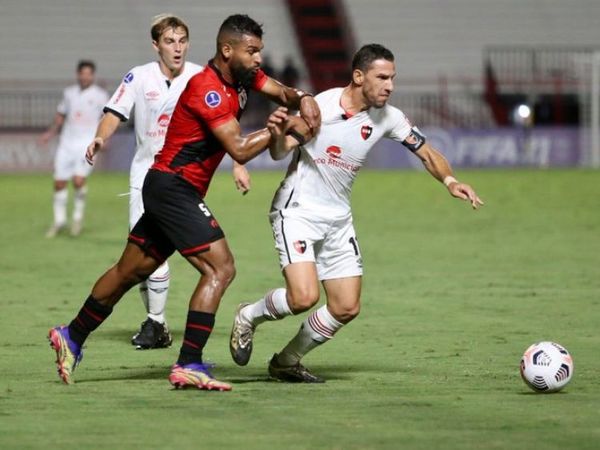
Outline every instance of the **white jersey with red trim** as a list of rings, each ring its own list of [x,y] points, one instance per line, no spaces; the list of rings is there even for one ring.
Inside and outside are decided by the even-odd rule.
[[[315,97],[321,111],[322,123],[319,133],[311,141],[295,150],[286,177],[275,195],[272,205],[272,211],[288,208],[297,207],[330,211],[335,216],[344,216],[350,213],[350,200],[352,185],[369,152],[378,140],[384,137],[405,143],[414,137],[412,126],[403,113],[398,109],[389,105],[379,108],[372,108],[350,116],[343,109],[340,102],[343,88],[335,88],[323,92]],[[423,137],[419,134],[417,139]]]
[[[124,121],[128,120],[135,105],[134,125],[136,137],[136,152],[131,165],[130,176],[130,187],[141,190],[146,173],[154,161],[154,157],[163,145],[168,125],[178,100],[181,94],[191,77],[201,71],[203,67],[194,63],[186,62],[182,73],[171,81],[161,72],[159,62],[155,61],[147,64],[135,67],[127,73],[104,109],[115,113]]]
[[[57,108],[57,112],[65,117],[60,136],[59,143],[59,148],[68,148],[85,155],[85,149],[95,136],[96,129],[102,115],[102,110],[104,105],[108,99],[108,94],[105,90],[94,84],[93,84],[83,90],[77,83],[66,88],[63,93],[63,97]]]

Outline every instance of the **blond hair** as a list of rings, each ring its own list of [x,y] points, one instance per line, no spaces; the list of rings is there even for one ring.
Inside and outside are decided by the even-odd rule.
[[[167,13],[163,13],[153,17],[151,25],[151,36],[153,41],[158,42],[161,36],[166,30],[171,29],[175,30],[179,28],[183,28],[187,37],[189,38],[189,31],[188,27],[184,21],[180,18],[172,14]]]

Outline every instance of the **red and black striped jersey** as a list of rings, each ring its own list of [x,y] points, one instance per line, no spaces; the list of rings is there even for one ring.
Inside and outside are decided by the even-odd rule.
[[[179,99],[171,119],[162,149],[155,157],[153,169],[170,173],[177,173],[194,186],[204,198],[214,173],[226,152],[211,130],[233,119],[239,120],[246,105],[248,93],[242,84],[233,85],[227,82],[211,61],[202,71],[191,78]],[[269,78],[259,69],[250,88],[259,91]]]

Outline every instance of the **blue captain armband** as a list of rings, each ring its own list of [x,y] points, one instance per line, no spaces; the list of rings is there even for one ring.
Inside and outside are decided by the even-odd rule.
[[[414,152],[416,151],[424,145],[426,141],[425,137],[415,125],[411,130],[409,134],[402,143],[406,147],[411,151]]]

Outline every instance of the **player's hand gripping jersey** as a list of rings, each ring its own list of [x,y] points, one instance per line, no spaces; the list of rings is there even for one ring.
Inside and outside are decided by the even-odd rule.
[[[315,138],[295,151],[286,176],[275,195],[272,206],[273,211],[291,207],[301,207],[313,209],[325,209],[341,216],[348,214],[350,210],[350,194],[355,177],[367,158],[368,153],[378,140],[384,137],[399,141],[412,151],[418,150],[426,140],[417,128],[412,126],[403,113],[393,106],[386,105],[382,108],[371,108],[351,116],[341,107],[340,99],[344,88],[335,88],[320,93],[315,98],[321,110],[322,124],[319,132]]]
[[[176,107],[168,130],[163,149],[157,154],[153,168],[165,172],[178,174],[195,187],[204,198],[211,179],[226,152],[211,130],[233,119],[239,120],[247,102],[248,93],[242,84],[233,85],[227,82],[215,66],[210,61],[203,71],[191,78]],[[259,91],[268,79],[262,70],[258,70],[251,88]]]
[[[136,137],[136,152],[131,166],[130,177],[130,186],[141,190],[146,173],[154,162],[154,157],[163,146],[167,129],[178,99],[191,77],[202,70],[202,66],[188,62],[185,63],[182,73],[171,81],[162,73],[158,61],[135,67],[127,73],[105,108],[120,117],[122,121],[128,120],[134,106],[135,110],[134,126]]]

